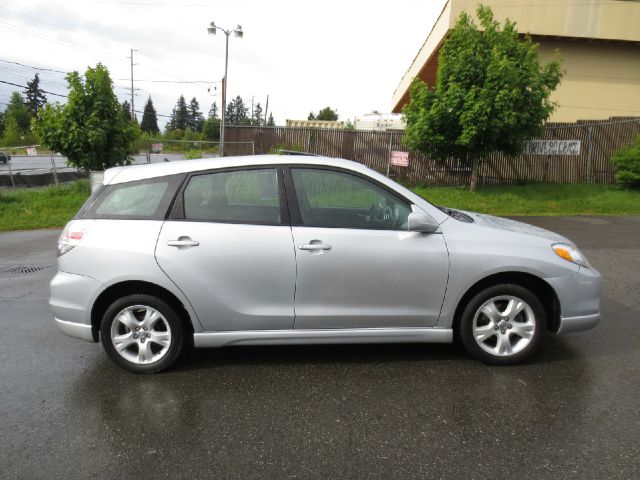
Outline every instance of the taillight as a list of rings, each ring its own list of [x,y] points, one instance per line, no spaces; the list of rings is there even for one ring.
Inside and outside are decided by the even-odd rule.
[[[85,235],[88,229],[88,222],[80,220],[71,220],[65,227],[59,238],[57,252],[59,256],[63,255],[71,250],[80,243],[80,242]]]

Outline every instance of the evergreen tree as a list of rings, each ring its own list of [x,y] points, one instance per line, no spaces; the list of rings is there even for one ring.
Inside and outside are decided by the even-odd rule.
[[[236,98],[231,101],[227,107],[227,117],[225,120],[228,125],[238,125],[249,124],[251,119],[249,118],[248,113],[249,109],[245,105],[244,101],[240,96],[236,96]]]
[[[337,110],[334,110],[329,107],[325,107],[325,108],[319,111],[315,118],[315,119],[319,120],[332,121],[337,121],[338,119],[338,115]]]
[[[228,125],[234,125],[237,123],[236,114],[235,99],[233,99],[227,104],[225,114],[225,123]]]
[[[40,79],[37,72],[32,80],[27,82],[27,86],[24,92],[27,108],[33,117],[37,116],[37,112],[48,102],[43,91],[39,86]]]
[[[275,126],[275,123],[274,118],[272,113],[270,113],[269,116],[266,126],[273,127]]]
[[[308,120],[311,121],[316,120],[316,117],[314,113],[312,112],[310,112],[308,116]]]
[[[208,113],[208,118],[218,118],[218,107],[215,101],[214,101]]]
[[[171,118],[167,128],[170,130],[180,130],[184,131],[187,129],[189,122],[189,110],[183,95],[180,96],[172,112]]]
[[[189,113],[187,125],[190,130],[196,132],[201,132],[204,121],[203,115],[200,111],[199,103],[195,97],[193,97],[190,102],[188,108]]]
[[[131,104],[126,100],[124,100],[121,105],[122,105],[122,111],[123,119],[128,122],[132,122],[131,108]]]
[[[157,114],[152,102],[150,95],[144,109],[141,124],[141,131],[152,134],[158,134],[159,132],[158,124],[157,119]]]
[[[253,115],[251,120],[251,124],[255,126],[260,126],[264,124],[263,113],[262,107],[261,107],[260,103],[257,103],[254,108]]]
[[[4,112],[0,112],[0,136],[1,138],[4,133],[5,127],[5,121]]]

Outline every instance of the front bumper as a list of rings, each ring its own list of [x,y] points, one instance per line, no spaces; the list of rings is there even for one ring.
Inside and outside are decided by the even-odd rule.
[[[62,333],[94,343],[97,339],[92,330],[91,319],[91,310],[94,299],[102,284],[96,279],[86,276],[59,271],[50,282],[50,294],[49,305],[54,314],[55,322]]]
[[[600,302],[602,287],[602,278],[599,272],[592,268],[581,267],[577,274],[567,277],[545,279],[554,289],[559,299],[561,315],[556,333],[561,334],[586,330],[594,328],[600,320]]]

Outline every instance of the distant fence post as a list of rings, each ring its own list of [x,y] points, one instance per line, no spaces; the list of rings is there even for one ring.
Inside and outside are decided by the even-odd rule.
[[[393,146],[393,133],[389,133],[389,143],[388,150],[387,163],[386,176],[389,177],[390,171],[391,158],[391,154]]]
[[[10,160],[6,162],[9,168],[9,172],[11,181],[12,187],[15,188],[15,182],[13,176],[11,165],[11,161]]]
[[[586,179],[588,183],[593,183],[593,177],[592,156],[593,144],[592,140],[593,126],[588,126],[588,139],[587,166],[586,164],[587,172]]]
[[[57,185],[59,184],[59,180],[57,174],[54,158],[54,153],[52,150],[51,153],[50,158],[52,167],[51,169],[54,180],[55,185]]]

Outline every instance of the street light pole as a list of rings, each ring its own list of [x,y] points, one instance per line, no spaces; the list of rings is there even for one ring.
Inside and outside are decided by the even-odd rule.
[[[225,46],[225,68],[222,86],[222,101],[221,120],[220,143],[220,157],[224,157],[225,124],[226,126],[226,96],[228,84],[228,52],[229,38],[231,33],[234,33],[237,38],[242,38],[243,34],[242,28],[239,24],[234,30],[226,30],[220,27],[216,26],[213,20],[207,30],[209,34],[214,34],[215,36],[217,30],[222,31],[225,35],[226,39]]]

